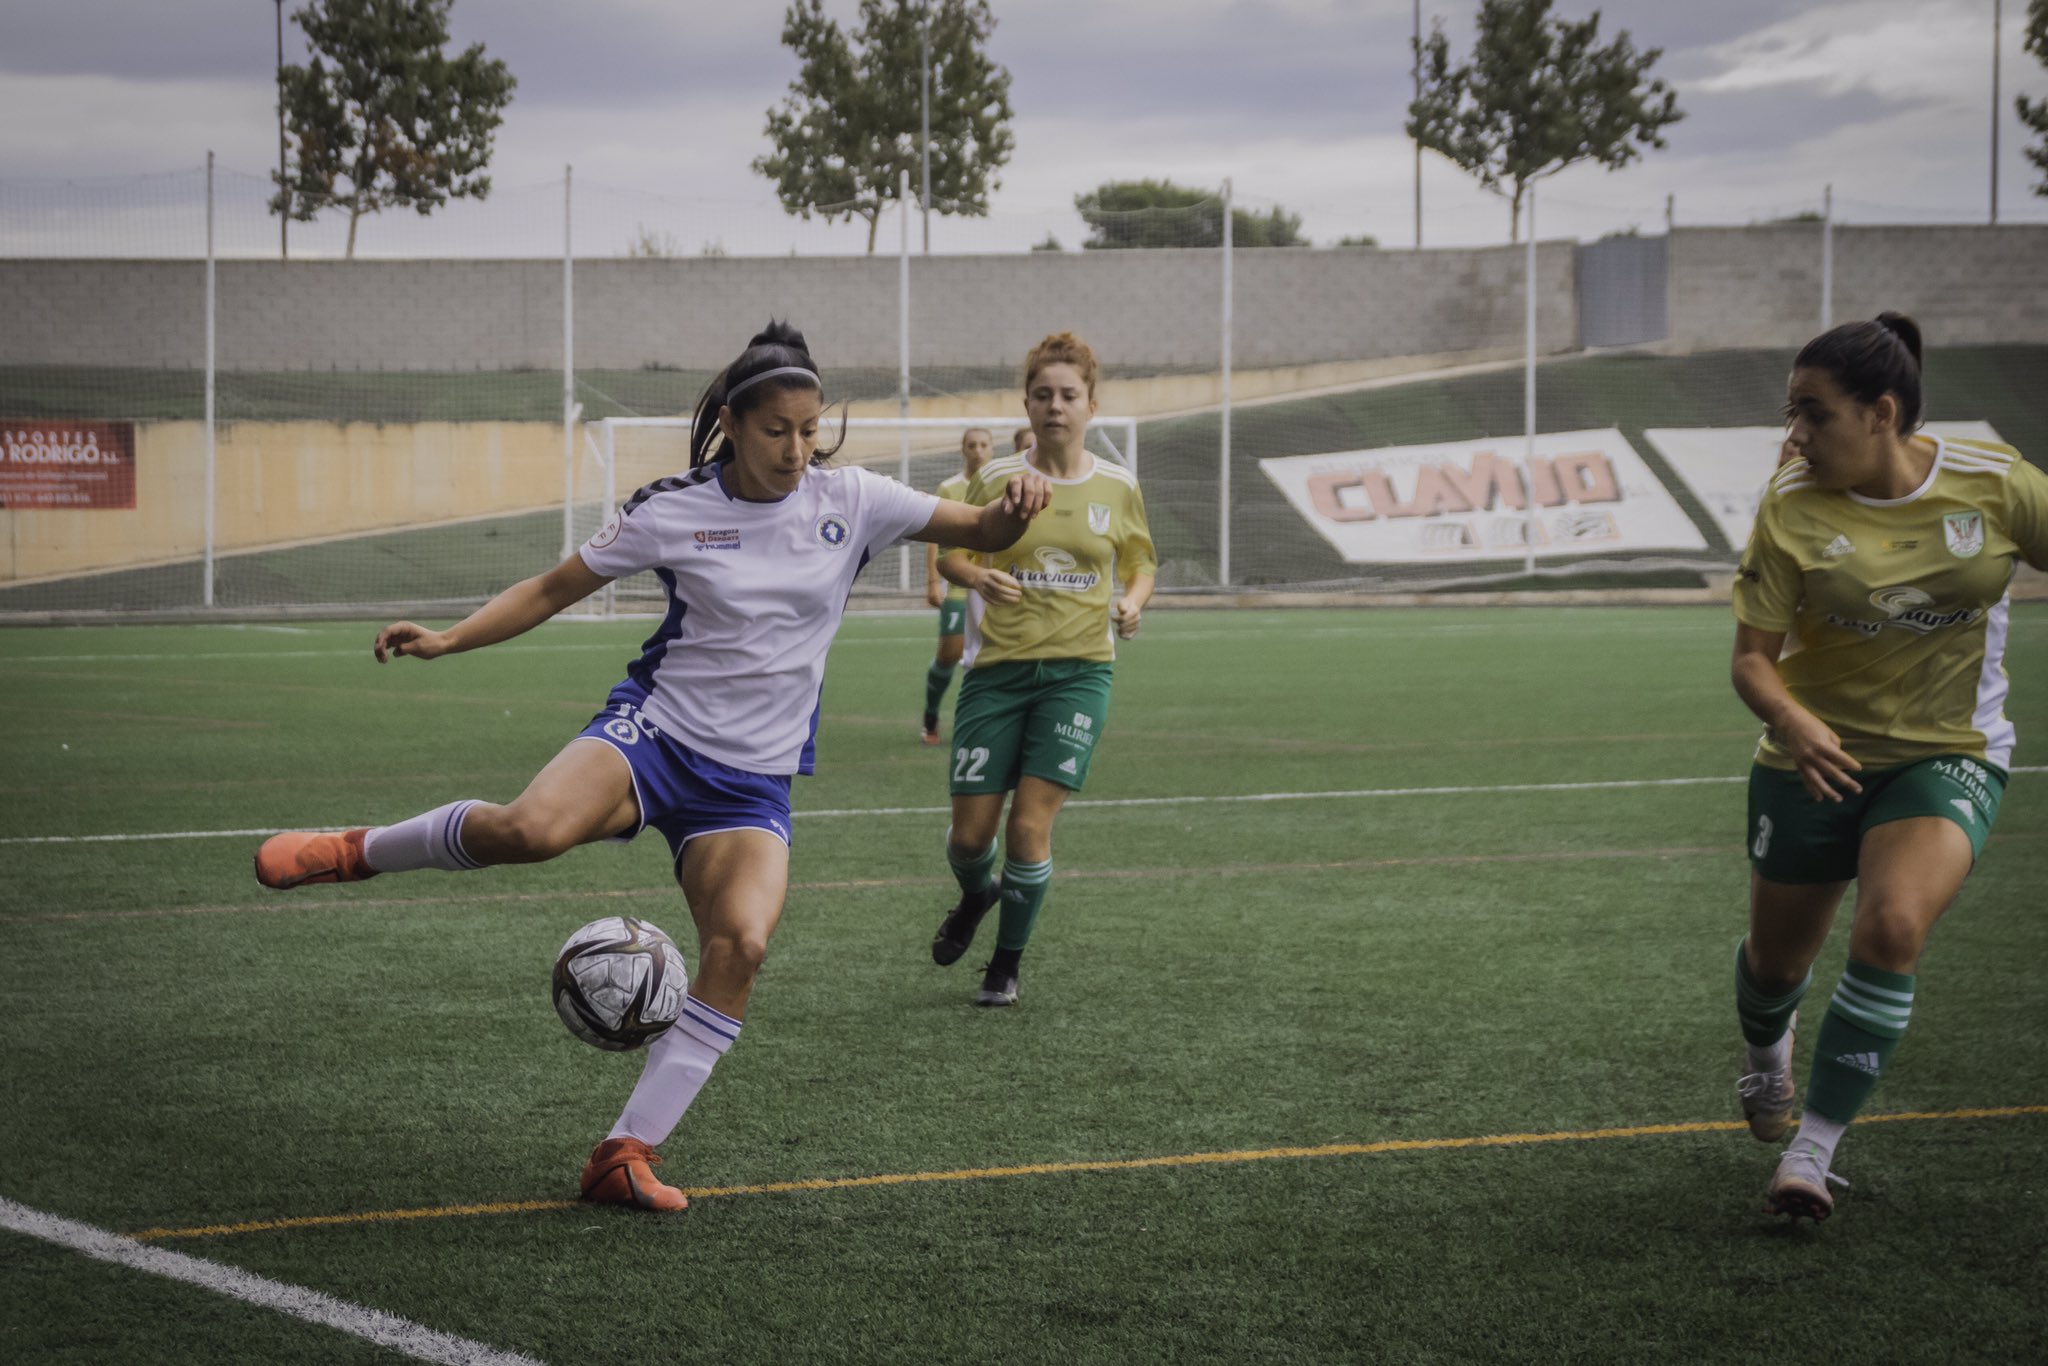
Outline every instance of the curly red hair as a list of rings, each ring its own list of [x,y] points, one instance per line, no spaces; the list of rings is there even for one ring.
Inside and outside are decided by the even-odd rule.
[[[1070,331],[1047,335],[1030,351],[1025,365],[1024,386],[1028,391],[1036,376],[1042,369],[1051,364],[1068,364],[1074,366],[1083,378],[1089,397],[1094,398],[1099,369],[1095,354],[1089,344]]]

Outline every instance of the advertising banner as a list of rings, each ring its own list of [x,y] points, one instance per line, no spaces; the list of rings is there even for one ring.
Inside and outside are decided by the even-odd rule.
[[[1733,427],[1645,430],[1645,438],[1695,495],[1736,550],[1745,547],[1761,496],[1775,466],[1785,433],[1778,425]],[[1922,432],[1943,437],[2003,441],[1989,423],[1980,420],[1924,423]]]
[[[0,509],[134,509],[136,504],[134,423],[128,422],[0,419]]]
[[[1697,528],[1618,429],[1538,434],[1526,484],[1522,471],[1524,438],[1516,437],[1262,459],[1259,465],[1308,524],[1352,564],[1523,559],[1530,527],[1524,504],[1532,494],[1537,555],[1704,550],[1707,544]]]

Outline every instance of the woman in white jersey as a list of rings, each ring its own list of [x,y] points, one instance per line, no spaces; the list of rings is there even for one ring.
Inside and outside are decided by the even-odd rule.
[[[1921,409],[1921,335],[1911,319],[1889,313],[1823,333],[1799,352],[1788,384],[1788,440],[1798,458],[1780,465],[1763,500],[1735,582],[1734,689],[1766,726],[1749,782],[1748,844],[1752,870],[1749,932],[1736,951],[1736,1002],[1749,1063],[1737,1089],[1753,1135],[1770,1143],[1800,1122],[1768,1188],[1766,1211],[1819,1221],[1831,1214],[1835,1146],[1874,1088],[1910,1020],[1917,964],[1930,929],[1955,899],[1991,831],[2011,762],[2015,733],[2003,713],[2009,581],[2017,559],[2048,568],[2048,477],[2008,446],[1916,435]],[[1796,1010],[1849,881],[1859,883],[1846,966],[1820,1026],[1802,1113],[1791,1062]]]
[[[1000,553],[942,555],[940,573],[978,595],[970,604],[965,677],[956,707],[951,750],[952,819],[946,853],[962,895],[933,938],[932,957],[943,967],[960,959],[990,906],[1001,903],[997,942],[976,999],[983,1006],[1011,1006],[1017,1001],[1021,956],[1048,891],[1053,823],[1068,795],[1081,789],[1108,715],[1114,640],[1134,637],[1154,583],[1155,553],[1136,480],[1125,468],[1095,458],[1085,446],[1098,372],[1093,349],[1069,332],[1043,338],[1026,359],[1025,390],[1035,441],[1028,450],[990,463],[966,493],[972,504],[996,499],[1005,481],[1023,473],[1041,473],[1052,486],[1046,511],[1021,539]],[[999,880],[996,873],[998,828],[1007,845]]]
[[[291,833],[270,838],[255,855],[258,880],[280,889],[427,868],[457,871],[551,859],[578,845],[657,828],[667,839],[700,942],[682,1018],[650,1046],[646,1066],[618,1122],[584,1167],[581,1190],[589,1200],[669,1211],[686,1207],[684,1194],[654,1178],[655,1153],[739,1033],[752,986],[781,913],[787,883],[791,774],[811,772],[824,660],[857,572],[879,550],[901,538],[994,549],[1013,543],[1048,499],[1043,478],[1020,473],[985,507],[938,499],[861,468],[825,468],[818,447],[822,381],[800,332],[774,323],[714,380],[696,408],[690,472],[643,487],[577,552],[549,571],[511,587],[447,631],[401,622],[383,628],[373,646],[378,663],[402,655],[426,659],[480,648],[526,632],[619,577],[652,569],[669,598],[666,616],[597,715],[508,806],[461,800],[390,826],[331,833]]]

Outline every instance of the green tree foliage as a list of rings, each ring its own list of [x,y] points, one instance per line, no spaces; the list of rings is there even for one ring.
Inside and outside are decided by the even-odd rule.
[[[1223,244],[1222,200],[1219,192],[1149,180],[1107,182],[1075,198],[1075,206],[1091,230],[1083,249],[1192,247],[1215,248]],[[1277,205],[1264,213],[1235,206],[1231,215],[1234,248],[1304,246],[1310,245],[1300,232],[1302,218]]]
[[[823,0],[791,0],[781,39],[799,58],[800,70],[783,105],[768,111],[766,132],[773,149],[751,164],[773,182],[786,212],[809,218],[866,220],[871,254],[882,209],[897,196],[899,177],[907,170],[914,195],[921,187],[921,35],[929,24],[931,206],[939,212],[981,218],[1015,143],[1010,131],[1009,72],[986,57],[985,46],[996,24],[986,0],[861,0],[858,22],[850,35],[824,14]]]
[[[1641,155],[1641,147],[1665,148],[1660,130],[1682,118],[1674,94],[1661,79],[1644,80],[1662,49],[1636,50],[1625,30],[1604,48],[1597,44],[1599,13],[1580,23],[1551,17],[1552,0],[1482,0],[1471,60],[1454,66],[1441,22],[1418,48],[1422,94],[1410,105],[1406,131],[1424,147],[1440,152],[1497,193],[1511,186],[1511,239],[1518,236],[1520,206],[1529,183],[1589,159],[1618,170]]]
[[[282,67],[280,85],[291,150],[285,173],[271,175],[278,188],[269,209],[301,222],[334,207],[349,212],[347,255],[353,257],[359,220],[390,207],[410,207],[424,216],[452,198],[487,198],[492,140],[516,82],[502,61],[487,59],[480,43],[453,57],[445,54],[451,0],[315,0],[292,16],[313,50],[309,63]]]
[[[2041,180],[2032,187],[2035,195],[2048,196],[2048,99],[2032,100],[2023,95],[2016,97],[2016,108],[2021,121],[2039,136],[2039,140],[2024,150],[2025,156],[2041,174]],[[2048,67],[2048,0],[2030,0],[2024,31],[2024,48]]]

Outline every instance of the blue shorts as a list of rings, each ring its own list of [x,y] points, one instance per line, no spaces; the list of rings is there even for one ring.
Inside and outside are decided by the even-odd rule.
[[[617,838],[628,841],[649,825],[663,834],[678,861],[687,843],[698,836],[740,829],[761,829],[791,844],[790,776],[760,774],[726,765],[694,751],[660,730],[642,711],[647,692],[630,678],[614,687],[605,706],[577,737],[606,742],[622,755],[630,766],[641,825]]]

